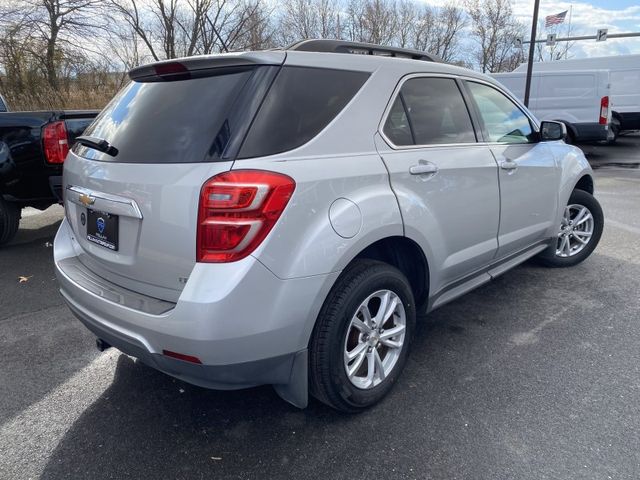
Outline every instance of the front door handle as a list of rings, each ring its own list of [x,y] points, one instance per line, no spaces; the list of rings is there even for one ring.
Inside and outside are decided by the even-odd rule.
[[[420,160],[418,165],[411,166],[409,170],[411,175],[424,175],[428,174],[432,175],[437,173],[438,169],[437,165],[433,164],[433,163],[422,160]]]
[[[517,169],[518,168],[518,164],[515,162],[508,160],[501,163],[500,166],[502,169],[512,171]]]

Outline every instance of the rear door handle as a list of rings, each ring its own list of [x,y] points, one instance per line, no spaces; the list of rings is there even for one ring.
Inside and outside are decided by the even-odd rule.
[[[411,175],[424,175],[429,174],[433,175],[433,174],[437,173],[438,169],[437,165],[433,164],[433,163],[421,160],[418,165],[411,166],[409,170]]]
[[[515,162],[508,160],[501,163],[500,166],[502,169],[512,171],[517,169],[518,168],[518,164]]]

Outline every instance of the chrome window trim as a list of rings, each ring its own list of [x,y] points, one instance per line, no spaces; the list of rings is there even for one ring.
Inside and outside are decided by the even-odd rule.
[[[496,85],[488,81],[471,76],[445,73],[414,73],[403,76],[397,84],[383,113],[382,119],[379,123],[377,132],[383,139],[391,149],[400,151],[421,149],[428,148],[441,148],[500,145],[531,145],[536,142],[519,143],[491,142],[480,141],[461,143],[425,144],[415,145],[395,145],[386,135],[384,131],[384,126],[399,93],[405,82],[415,78],[448,78],[454,80],[462,80],[480,83],[495,89],[506,96],[531,122],[533,131],[539,132],[539,125],[536,119],[532,116],[528,110],[523,110],[522,106],[518,100],[508,92]],[[469,114],[474,130],[479,127],[474,123],[472,115]],[[461,91],[460,94],[467,108],[469,108]]]

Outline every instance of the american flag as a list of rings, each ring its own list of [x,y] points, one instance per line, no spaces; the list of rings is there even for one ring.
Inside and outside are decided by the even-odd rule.
[[[545,28],[547,28],[553,25],[555,25],[563,23],[565,19],[566,15],[568,11],[563,11],[563,12],[553,15],[547,16],[545,19]]]

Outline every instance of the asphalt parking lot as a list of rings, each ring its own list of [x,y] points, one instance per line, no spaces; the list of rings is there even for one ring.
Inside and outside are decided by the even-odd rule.
[[[51,257],[51,243],[62,214],[59,206],[42,213],[28,211],[17,239],[0,253],[0,479],[215,478],[464,479],[640,479],[640,135],[622,137],[616,146],[584,147],[596,173],[596,194],[606,213],[605,233],[593,256],[573,269],[549,270],[528,262],[422,320],[407,368],[392,393],[378,407],[357,416],[344,416],[314,401],[305,411],[287,405],[268,387],[235,392],[208,391],[167,377],[112,349],[102,353],[96,350],[93,337],[69,312],[58,295]]]

